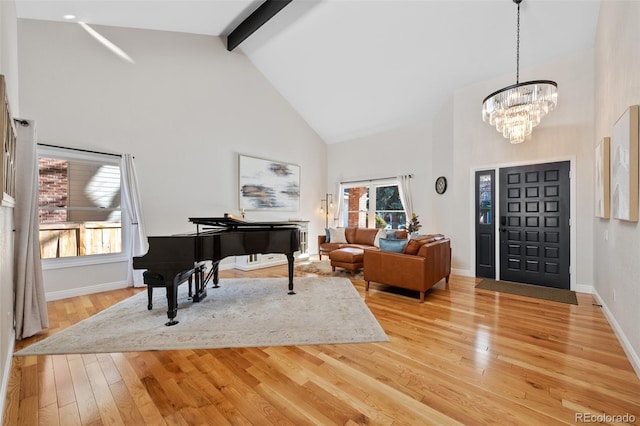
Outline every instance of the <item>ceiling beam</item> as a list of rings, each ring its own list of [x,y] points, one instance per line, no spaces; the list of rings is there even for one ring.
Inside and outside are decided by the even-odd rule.
[[[227,50],[231,51],[241,43],[259,28],[279,12],[288,4],[293,0],[267,0],[262,4],[250,15],[235,28],[227,37]]]

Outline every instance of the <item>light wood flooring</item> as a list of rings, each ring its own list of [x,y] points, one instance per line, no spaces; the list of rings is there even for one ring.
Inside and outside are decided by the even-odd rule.
[[[589,294],[578,294],[579,306],[538,300],[475,289],[476,279],[453,276],[447,286],[443,281],[427,293],[425,304],[418,303],[417,295],[373,284],[369,294],[364,294],[364,281],[352,281],[391,340],[384,343],[98,354],[14,357],[4,415],[4,425],[286,425],[344,425],[509,424],[528,425],[579,424],[587,420],[626,420],[596,415],[623,416],[633,424],[640,424],[640,382],[600,309]],[[48,303],[51,335],[141,290],[125,289]],[[285,266],[250,272],[222,271],[222,277],[261,277],[286,276]],[[18,349],[40,337],[16,343]]]

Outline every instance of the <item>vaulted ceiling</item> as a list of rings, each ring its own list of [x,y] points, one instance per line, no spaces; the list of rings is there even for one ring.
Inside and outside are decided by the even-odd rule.
[[[515,84],[516,40],[516,5],[510,0],[295,0],[235,49],[243,52],[327,143],[335,143],[393,128],[431,119],[456,88],[499,76],[512,75]],[[74,14],[76,20],[94,24],[225,36],[263,2],[251,0],[16,0],[18,18],[64,21],[64,14]],[[521,6],[520,80],[553,79],[553,75],[529,75],[526,68],[591,48],[594,44],[599,8],[599,0],[524,0]],[[479,114],[482,99],[478,99]]]

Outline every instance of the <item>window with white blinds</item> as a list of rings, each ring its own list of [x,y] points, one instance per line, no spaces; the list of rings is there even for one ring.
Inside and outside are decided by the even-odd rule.
[[[99,255],[120,254],[122,249],[120,157],[115,156],[46,147],[38,147],[39,175],[39,204],[41,257],[45,259],[77,257]]]

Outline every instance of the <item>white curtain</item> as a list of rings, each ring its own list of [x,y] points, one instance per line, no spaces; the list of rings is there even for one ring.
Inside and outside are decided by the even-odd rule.
[[[142,208],[140,195],[133,157],[129,154],[123,154],[121,158],[121,170],[123,194],[122,195],[122,202],[127,215],[123,220],[128,220],[130,225],[127,242],[130,255],[128,269],[128,284],[135,287],[144,286],[142,272],[142,270],[133,270],[132,266],[132,257],[141,256],[148,252],[148,242],[146,236],[143,220]]]
[[[38,333],[48,326],[47,310],[40,253],[39,234],[38,189],[38,175],[35,124],[31,121],[24,121],[29,126],[17,125],[16,168],[16,202],[14,210],[14,223],[16,231],[14,246],[14,279],[16,334],[17,339],[23,339]]]
[[[344,189],[342,183],[336,183],[336,192],[333,198],[334,207],[333,216],[333,223],[332,227],[343,227],[342,219],[343,207],[344,209],[343,202],[343,195]]]
[[[412,175],[401,175],[396,178],[398,179],[399,195],[404,208],[407,215],[407,221],[409,220],[414,212],[413,207],[412,195],[411,184]]]

